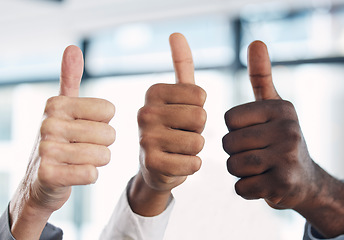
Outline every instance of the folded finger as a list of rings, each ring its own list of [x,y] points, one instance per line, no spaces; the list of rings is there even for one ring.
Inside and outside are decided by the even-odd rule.
[[[43,159],[40,161],[49,161],[56,164],[82,165],[92,165],[96,167],[104,166],[109,163],[111,156],[111,152],[107,147],[100,145],[91,144],[83,143],[63,143],[47,141],[42,141],[40,144],[39,151],[40,157]]]
[[[268,187],[269,183],[270,185],[268,178],[266,178],[265,174],[261,174],[263,175],[258,175],[241,179],[236,182],[235,186],[235,190],[237,194],[244,198],[248,200],[264,198],[268,195],[269,192]]]
[[[159,151],[147,151],[147,155],[145,157],[145,162],[146,168],[155,173],[161,174],[167,176],[185,176],[192,175],[200,169],[202,161],[198,156],[185,155],[172,153],[167,153]]]
[[[78,120],[66,121],[54,118],[48,118],[43,121],[41,128],[41,136],[43,140],[55,141],[77,143],[87,143],[108,146],[112,144],[115,140],[115,136],[116,134],[114,128],[107,124],[102,122],[98,122],[83,120]]]
[[[258,149],[263,149],[269,146],[272,142],[275,134],[270,130],[273,129],[270,124],[260,124],[258,125],[250,126],[248,127],[229,132],[228,134],[224,136],[223,141],[223,147],[225,151],[229,154],[234,154],[246,151]]]
[[[156,84],[152,86],[147,90],[146,95],[146,104],[180,104],[193,105],[203,107],[206,99],[206,92],[200,87],[196,85],[189,84],[185,84],[179,83],[181,84]]]
[[[233,108],[226,112],[225,117],[225,121],[227,126],[229,130],[233,130],[240,129],[246,127],[255,125],[265,123],[277,118],[281,118],[285,117],[290,118],[290,117],[297,118],[293,105],[290,102],[282,100],[267,100],[261,101],[253,102],[241,105]]]
[[[266,150],[254,150],[250,151],[244,152],[232,155],[227,161],[227,169],[229,173],[237,177],[248,177],[262,174],[269,170],[272,166],[272,161],[269,155]]]
[[[63,96],[51,97],[47,102],[45,110],[45,115],[49,117],[54,117],[68,120],[77,119],[81,119],[102,122],[108,123],[113,117],[115,113],[115,108],[113,104],[107,100],[95,98],[72,98]]]
[[[140,109],[138,113],[138,122],[140,126],[152,126],[160,124],[168,128],[179,129],[201,133],[204,128],[207,116],[205,110],[201,107],[190,105],[186,105],[174,104],[171,105],[146,106]]]
[[[203,148],[205,141],[203,137],[199,134],[178,130],[168,130],[167,129],[168,133],[164,134],[160,141],[160,146],[162,151],[169,153],[174,153],[186,155],[197,155]]]
[[[76,185],[86,185],[90,184],[95,183],[98,177],[98,171],[96,167],[92,165],[58,165],[52,164],[45,162],[40,165],[38,173],[38,178],[40,182],[47,186],[54,187],[64,187]]]

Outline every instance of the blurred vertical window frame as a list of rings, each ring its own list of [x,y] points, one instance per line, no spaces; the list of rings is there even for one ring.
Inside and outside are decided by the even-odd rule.
[[[12,138],[12,95],[13,89],[14,88],[6,86],[8,87],[4,87],[0,88],[0,117],[1,115],[0,122],[0,142],[9,142]]]

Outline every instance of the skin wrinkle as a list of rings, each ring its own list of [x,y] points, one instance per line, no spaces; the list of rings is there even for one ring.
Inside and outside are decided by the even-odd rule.
[[[152,86],[147,90],[145,98],[145,104],[140,110],[138,117],[140,139],[149,132],[153,132],[158,135],[161,141],[140,141],[140,169],[138,174],[134,178],[128,196],[129,203],[134,212],[143,216],[154,216],[159,214],[166,209],[166,205],[170,199],[171,195],[171,190],[184,182],[188,176],[197,171],[200,165],[200,158],[195,154],[200,146],[200,140],[196,137],[204,130],[205,118],[194,107],[203,107],[206,95],[204,90],[195,84],[194,79],[194,70],[191,52],[186,40],[181,34],[175,33],[170,36],[170,43],[176,78],[176,84],[156,84]],[[152,112],[153,117],[146,117],[141,113],[155,106],[161,106],[161,108],[156,108],[157,112]],[[185,138],[184,142],[180,141],[180,137]],[[186,144],[187,146],[182,146],[187,141],[191,141]],[[170,117],[172,113],[173,119],[172,123]],[[156,131],[162,128],[165,131]],[[188,153],[191,155],[186,155],[182,153]],[[151,158],[154,153],[154,159]]]
[[[263,198],[274,209],[293,209],[305,217],[312,226],[322,231],[324,237],[333,237],[343,234],[344,214],[344,185],[319,167],[310,157],[300,126],[295,108],[293,104],[280,98],[272,82],[271,66],[269,56],[265,44],[259,41],[255,41],[248,47],[248,72],[256,101],[234,107],[225,113],[225,122],[229,131],[223,138],[223,148],[231,156],[227,161],[228,171],[236,176],[244,175],[235,185],[235,191],[244,198],[252,199]],[[254,151],[266,143],[270,143],[263,153],[259,152],[256,156],[241,154],[244,150]],[[260,174],[255,173],[268,170]]]
[[[15,239],[35,240],[39,238],[51,214],[62,207],[71,195],[72,185],[88,185],[92,181],[96,180],[98,173],[96,168],[99,164],[99,158],[82,158],[86,154],[90,156],[100,156],[104,154],[101,148],[95,146],[79,148],[80,144],[91,144],[106,147],[114,141],[115,130],[107,124],[98,122],[105,118],[110,121],[114,113],[114,106],[104,99],[88,98],[78,98],[79,86],[81,80],[83,65],[83,57],[80,49],[74,45],[66,48],[62,61],[60,85],[60,96],[49,98],[46,103],[41,125],[28,165],[25,175],[11,201],[9,207],[10,218],[12,222],[10,227],[12,234]],[[71,156],[65,157],[63,153],[69,152],[83,151],[71,158]],[[76,144],[72,143],[77,141],[81,143]],[[97,135],[102,137],[97,139]]]
[[[252,165],[257,167],[258,166],[262,165],[262,161],[261,158],[254,154],[249,154],[251,155],[247,155],[245,158],[245,164],[248,165],[252,166]]]
[[[265,74],[261,74],[257,73],[259,74],[249,74],[249,77],[252,78],[268,78],[272,77],[272,74],[271,73]],[[259,88],[265,88],[265,85],[263,84],[261,85],[253,85],[253,89],[254,88],[257,86],[259,86]]]

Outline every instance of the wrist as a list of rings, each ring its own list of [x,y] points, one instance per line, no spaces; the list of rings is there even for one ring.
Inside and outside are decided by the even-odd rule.
[[[145,181],[140,171],[132,180],[131,185],[130,185],[127,193],[128,197],[129,204],[133,212],[142,216],[149,217],[156,216],[163,212],[167,208],[169,201],[171,197],[171,190],[160,191],[150,187]]]
[[[26,239],[24,240],[38,239],[52,213],[52,212],[43,208],[39,206],[23,191],[17,190],[16,194],[15,194],[10,203],[9,209],[10,227],[13,237],[17,240]]]
[[[306,188],[302,190],[304,197],[300,201],[293,209],[294,210],[302,214],[304,212],[313,211],[322,207],[322,205],[326,205],[329,204],[330,197],[329,187],[328,185],[331,177],[321,168],[317,164],[312,161],[313,165],[312,166],[313,168],[310,175],[311,177],[307,180],[305,184],[304,184]]]
[[[344,225],[344,183],[338,180],[330,175],[316,164],[314,162],[315,168],[314,180],[309,184],[313,186],[310,192],[304,202],[303,202],[293,209],[301,214],[317,231],[327,238],[333,238],[344,233],[342,226]]]

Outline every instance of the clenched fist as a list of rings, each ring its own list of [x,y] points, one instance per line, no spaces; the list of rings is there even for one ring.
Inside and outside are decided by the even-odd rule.
[[[11,230],[15,239],[38,239],[43,228],[51,213],[59,209],[69,199],[72,185],[85,185],[93,183],[97,180],[98,174],[97,167],[106,165],[110,160],[110,151],[107,147],[115,141],[115,130],[109,125],[109,121],[113,118],[115,110],[114,105],[104,99],[78,98],[79,87],[83,71],[83,58],[80,49],[74,46],[70,46],[65,50],[62,61],[60,85],[60,95],[49,99],[46,104],[39,135],[28,165],[27,172],[10,204]]]
[[[229,173],[240,178],[235,185],[236,192],[245,199],[256,199],[263,198],[272,207],[278,209],[294,209],[302,215],[323,234],[331,237],[343,232],[344,216],[344,201],[339,196],[344,196],[344,185],[321,169],[310,157],[298,120],[294,106],[289,102],[281,99],[274,87],[272,80],[270,61],[266,46],[262,42],[256,41],[251,44],[248,50],[248,70],[256,101],[232,108],[225,115],[225,121],[229,131],[223,138],[223,148],[230,156],[226,163]]]
[[[138,111],[138,118],[140,141],[140,168],[139,172],[135,178],[129,197],[130,204],[134,211],[142,215],[149,216],[156,215],[163,211],[173,188],[184,182],[188,175],[192,175],[201,168],[201,160],[197,155],[202,149],[204,145],[204,139],[201,135],[205,125],[206,119],[206,113],[203,108],[206,98],[206,94],[204,90],[195,84],[194,77],[194,67],[191,52],[186,40],[181,34],[174,34],[169,37],[176,76],[176,84],[158,84],[154,85],[147,91],[146,96],[145,105]],[[146,206],[142,206],[138,199],[142,202],[147,202]],[[154,199],[160,199],[156,202]]]

